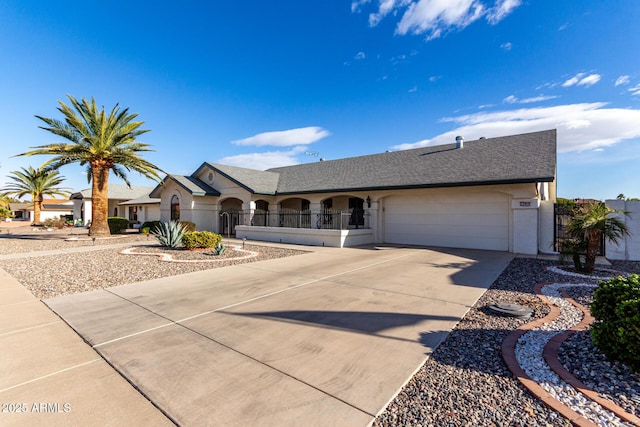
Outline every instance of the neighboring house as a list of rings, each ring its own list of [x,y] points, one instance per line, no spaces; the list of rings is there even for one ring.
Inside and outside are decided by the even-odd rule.
[[[161,199],[160,216],[162,221],[177,219],[194,222],[198,228],[247,239],[341,247],[370,243],[383,243],[494,250],[530,254],[553,250],[553,207],[556,197],[556,130],[539,132],[451,144],[276,168],[263,171],[204,162],[191,176],[169,175],[150,193],[150,197]]]
[[[57,219],[61,216],[67,216],[71,217],[73,214],[73,204],[70,200],[52,199],[45,199],[43,202],[43,206],[40,215],[40,221],[43,222],[48,219]],[[10,203],[10,209],[13,213],[13,220],[33,221],[33,216],[34,206],[32,202],[28,202],[26,203]]]
[[[159,199],[152,203],[148,196],[153,187],[141,186],[129,186],[118,184],[109,184],[108,193],[108,215],[129,218],[137,217],[138,221],[155,220],[159,220]],[[73,212],[74,220],[82,220],[83,224],[87,224],[92,218],[91,195],[93,191],[89,188],[72,194],[70,198],[73,202]],[[134,205],[120,205],[122,204],[137,199],[145,201],[145,203],[141,203]]]
[[[148,194],[138,198],[121,203],[118,205],[122,207],[123,217],[129,219],[132,228],[137,228],[145,222],[160,220],[160,204],[161,200],[158,198],[150,198]]]

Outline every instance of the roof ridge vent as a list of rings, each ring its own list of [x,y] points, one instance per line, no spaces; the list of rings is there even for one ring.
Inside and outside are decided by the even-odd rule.
[[[464,144],[464,138],[461,136],[456,136],[455,141],[456,139],[456,148],[458,149],[462,149]]]

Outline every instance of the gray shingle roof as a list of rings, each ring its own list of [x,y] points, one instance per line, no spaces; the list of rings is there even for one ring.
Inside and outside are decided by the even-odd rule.
[[[464,142],[463,149],[456,149],[454,144],[440,145],[407,150],[269,169],[268,172],[280,174],[277,189],[278,194],[292,194],[334,191],[344,191],[401,188],[417,188],[536,182],[547,182],[555,180],[556,162],[556,129],[544,131]]]
[[[220,192],[199,179],[192,176],[172,175],[167,175],[159,185],[155,187],[152,191],[148,192],[149,197],[159,197],[164,183],[168,180],[172,180],[191,194],[197,196],[220,196]]]
[[[134,205],[153,204],[157,204],[161,203],[161,199],[159,198],[152,198],[148,196],[150,195],[147,195],[134,199],[120,203],[118,204],[121,205]]]
[[[253,193],[260,194],[275,194],[277,190],[279,178],[279,174],[272,172],[225,165],[205,162],[196,170],[192,176],[199,174],[202,169],[207,166],[215,170],[245,189]]]
[[[110,182],[108,189],[108,199],[126,200],[135,199],[149,194],[153,189],[153,187],[143,186],[136,186],[132,185],[130,189],[127,185],[117,184],[111,184]],[[81,198],[90,199],[92,195],[92,188],[87,188],[71,195],[70,199],[79,199]]]

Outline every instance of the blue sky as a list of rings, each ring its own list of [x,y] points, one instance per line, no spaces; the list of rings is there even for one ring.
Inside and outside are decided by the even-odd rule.
[[[457,134],[468,140],[558,128],[558,192],[561,197],[615,198],[619,193],[640,198],[640,30],[640,1],[475,0],[408,0],[189,2],[128,2],[22,1],[4,0],[0,5],[0,187],[6,183],[9,172],[28,165],[39,166],[47,157],[10,157],[35,146],[59,141],[39,128],[35,115],[60,118],[56,103],[70,95],[94,99],[109,110],[117,103],[139,114],[149,132],[140,139],[157,150],[146,157],[169,173],[190,174],[204,161],[264,169],[272,167],[453,142]],[[89,187],[82,167],[70,165],[61,168],[67,186],[75,190]],[[155,185],[136,174],[130,173],[132,184]]]

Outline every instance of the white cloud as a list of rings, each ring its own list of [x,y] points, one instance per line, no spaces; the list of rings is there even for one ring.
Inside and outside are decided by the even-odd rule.
[[[370,2],[370,0],[354,0],[353,2],[352,0],[351,9],[352,13],[359,12],[362,5],[366,4]]]
[[[622,75],[616,79],[615,84],[614,84],[616,87],[621,85],[625,85],[629,84],[630,80],[630,77],[627,75]]]
[[[558,29],[560,31],[562,31],[568,28],[569,27],[569,23],[565,23],[561,25]]]
[[[636,95],[640,95],[640,84],[637,85],[629,89],[629,93],[630,91],[634,96]]]
[[[381,20],[389,15],[402,16],[396,26],[396,33],[402,35],[409,33],[416,34],[427,34],[427,40],[433,40],[454,29],[463,29],[475,21],[483,17],[492,25],[497,24],[522,4],[521,0],[378,0],[376,5],[377,11],[369,15],[369,25],[373,27],[379,24]],[[370,0],[352,0],[352,12],[360,12],[364,5],[370,3]]]
[[[320,127],[305,127],[290,130],[269,132],[262,133],[243,139],[232,141],[233,145],[249,146],[278,146],[282,147],[286,146],[303,145],[310,144],[330,135],[330,132]]]
[[[500,48],[504,50],[509,51],[512,49],[512,43],[508,42],[507,42],[500,45]]]
[[[496,24],[506,17],[508,15],[513,12],[514,9],[521,5],[521,0],[503,0],[501,1],[497,1],[494,7],[490,9],[487,15],[487,21],[491,24]]]
[[[578,86],[591,86],[599,82],[601,78],[602,77],[598,74],[592,74],[588,76],[583,78],[578,82]]]
[[[464,28],[481,17],[484,12],[484,6],[480,3],[474,0],[437,0],[433,1],[423,0],[411,3],[403,15],[396,28],[396,33],[402,35],[409,33],[418,34],[427,33],[427,41],[440,37],[444,31],[454,28]]]
[[[557,96],[545,95],[541,95],[534,97],[522,99],[519,99],[513,95],[511,95],[503,99],[503,103],[516,104],[514,103],[522,104],[535,103],[557,98]]]
[[[418,90],[417,86],[414,86],[407,91],[410,93],[412,93],[417,91]]]
[[[640,109],[606,108],[607,103],[582,103],[548,107],[526,108],[507,111],[483,112],[455,117],[443,118],[442,122],[450,122],[456,125],[455,129],[425,140],[410,144],[403,144],[392,147],[394,149],[407,149],[455,142],[456,135],[462,135],[468,140],[473,140],[478,138],[511,135],[556,128],[558,132],[558,152],[574,152],[607,147],[624,140],[640,137]]]
[[[579,73],[567,80],[561,85],[564,87],[570,87],[575,85],[580,86],[584,86],[588,87],[593,85],[599,82],[602,77],[598,74],[591,74],[585,77],[585,73]]]
[[[429,78],[429,82],[433,82],[432,83],[437,81],[441,79],[443,77],[441,76],[430,76]]]
[[[365,59],[366,56],[364,52],[360,51],[354,57],[355,60],[361,60]]]
[[[233,166],[244,167],[254,169],[265,170],[271,168],[293,165],[301,163],[296,156],[301,154],[306,150],[306,146],[299,146],[286,151],[274,151],[259,153],[250,153],[224,157],[218,160],[219,163]]]

